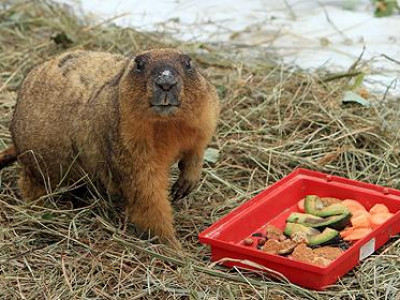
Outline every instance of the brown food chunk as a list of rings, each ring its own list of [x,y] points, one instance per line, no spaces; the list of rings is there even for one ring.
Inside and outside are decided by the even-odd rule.
[[[277,227],[273,225],[269,225],[266,227],[265,234],[267,239],[271,239],[280,241],[284,241],[286,238],[286,236],[284,235],[282,230]]]
[[[323,257],[317,256],[317,258],[316,256],[312,262],[314,264],[320,266],[326,266],[330,264],[331,262],[332,261],[328,259]]]
[[[322,257],[328,259],[332,261],[339,257],[343,252],[343,250],[337,247],[327,246],[323,246],[325,247],[318,248],[313,250],[314,254],[319,257]]]
[[[325,246],[320,248],[314,249],[314,250],[308,247],[304,244],[299,244],[295,249],[291,256],[293,259],[308,263],[313,264],[320,266],[326,266],[330,264],[333,260],[340,256],[344,251],[339,248],[329,246]]]
[[[283,234],[279,236],[279,241],[282,241],[280,242],[287,240],[288,238]]]
[[[297,245],[298,244],[290,239],[286,239],[280,243],[281,247],[281,248],[278,252],[278,254],[283,254],[281,255],[287,254],[293,252],[293,251]]]
[[[314,254],[312,249],[308,247],[303,243],[301,243],[295,248],[292,254],[292,257],[293,259],[308,263],[313,263],[314,257],[315,259]]]
[[[277,227],[273,225],[268,225],[265,230],[266,230],[266,233],[274,233],[278,235],[283,234],[283,231]]]
[[[308,243],[308,241],[307,234],[304,232],[298,231],[300,232],[295,232],[292,236],[292,240],[297,243],[299,244],[304,243]]]
[[[279,241],[272,239],[268,240],[267,240],[262,249],[264,252],[272,254],[278,254],[278,252],[281,248],[281,244]]]
[[[245,238],[247,239],[244,239],[243,243],[245,244],[243,245],[249,246],[253,244],[253,239],[249,238]]]

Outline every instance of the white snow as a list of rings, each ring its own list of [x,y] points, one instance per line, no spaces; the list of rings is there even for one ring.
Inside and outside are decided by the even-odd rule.
[[[390,86],[390,93],[400,95],[400,64],[392,61],[382,55],[400,61],[400,14],[377,19],[373,15],[373,6],[369,0],[247,0],[205,0],[201,1],[187,0],[152,1],[140,0],[123,1],[101,0],[83,0],[81,4],[84,12],[93,14],[100,19],[125,14],[121,17],[114,20],[115,23],[122,26],[132,26],[139,29],[167,31],[172,32],[178,38],[192,41],[225,42],[266,47],[266,53],[275,53],[281,56],[284,62],[294,64],[305,69],[314,69],[322,67],[335,71],[346,71],[357,59],[365,48],[363,61],[368,61],[363,69],[368,75],[364,81],[373,92],[382,93]],[[59,1],[77,5],[75,0],[57,0]],[[232,37],[232,31],[240,32]]]

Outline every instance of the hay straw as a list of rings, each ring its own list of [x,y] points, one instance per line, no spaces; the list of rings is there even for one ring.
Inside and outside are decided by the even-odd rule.
[[[208,249],[197,242],[197,234],[225,214],[299,166],[400,189],[399,146],[399,103],[387,95],[370,96],[371,108],[341,104],[341,98],[352,77],[358,74],[357,64],[348,74],[330,74],[324,70],[311,74],[272,62],[265,53],[268,49],[250,49],[226,45],[186,43],[175,41],[166,34],[142,32],[118,28],[110,23],[97,24],[75,16],[69,8],[46,1],[2,1],[0,14],[0,110],[3,116],[0,121],[0,136],[4,146],[10,143],[8,127],[17,90],[24,76],[31,67],[67,49],[89,49],[128,54],[154,46],[178,46],[196,58],[205,74],[216,84],[223,103],[223,109],[217,135],[210,146],[220,151],[220,160],[212,165],[206,163],[201,186],[191,196],[175,204],[178,235],[184,247],[184,253],[175,253],[167,247],[148,240],[138,239],[131,225],[126,225],[120,209],[104,198],[93,187],[80,208],[73,208],[67,197],[61,197],[59,192],[54,192],[45,198],[45,207],[22,201],[17,189],[18,165],[1,170],[0,221],[0,299],[259,299],[395,299],[399,297],[400,275],[400,244],[394,238],[377,254],[367,259],[333,286],[322,292],[311,291],[243,270],[229,270],[211,264]]]

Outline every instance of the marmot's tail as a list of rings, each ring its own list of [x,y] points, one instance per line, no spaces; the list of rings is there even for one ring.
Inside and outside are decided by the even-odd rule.
[[[17,155],[16,150],[14,145],[13,145],[8,148],[0,152],[0,169],[1,169],[11,164],[17,160]]]

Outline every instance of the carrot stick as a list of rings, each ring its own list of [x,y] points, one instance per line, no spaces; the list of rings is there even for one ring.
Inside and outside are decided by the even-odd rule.
[[[363,215],[370,219],[371,218],[371,214],[368,211],[364,210],[356,210],[353,214],[352,212],[352,217],[357,217],[361,215]]]
[[[373,215],[373,214],[384,213],[389,213],[389,210],[386,205],[382,204],[378,204],[380,203],[376,204],[371,208],[369,212]]]
[[[354,227],[346,227],[345,229],[340,232],[341,237],[344,238],[350,234],[354,231]]]
[[[394,215],[391,213],[375,213],[377,214],[373,214],[371,218],[371,222],[372,228],[374,228],[378,227],[384,223]]]
[[[355,228],[350,234],[343,238],[346,241],[353,241],[361,239],[368,235],[368,234],[372,232],[372,228]]]
[[[371,225],[371,224],[370,220],[368,216],[364,214],[361,214],[357,216],[351,218],[351,223],[353,227],[358,228],[370,227]]]
[[[362,204],[355,200],[350,199],[346,199],[341,202],[341,203],[349,209],[351,213],[355,213],[353,212],[360,210],[364,210],[366,211],[365,207]]]

